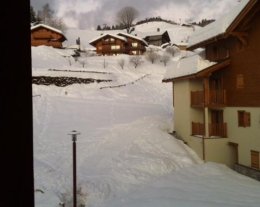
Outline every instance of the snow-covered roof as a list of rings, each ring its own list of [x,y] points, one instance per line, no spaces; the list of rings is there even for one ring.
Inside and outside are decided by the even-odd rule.
[[[48,25],[42,24],[38,24],[36,25],[31,27],[31,30],[33,30],[40,27],[43,27],[56,32],[63,35],[64,36],[63,32],[62,31]]]
[[[147,46],[148,46],[148,43],[143,39],[137,36],[126,33],[120,33],[122,32],[118,33],[117,35],[122,36],[124,36],[138,40],[142,42]]]
[[[186,54],[181,56],[179,56],[179,60],[178,60],[174,63],[173,67],[169,68],[166,72],[163,80],[167,80],[185,76],[191,75],[201,71],[207,68],[216,64],[218,63],[214,62],[211,62],[202,58],[200,55],[194,52],[189,51],[185,51]]]
[[[237,17],[250,1],[251,0],[242,0],[239,4],[226,15],[225,15],[219,19],[212,23],[202,28],[199,28],[190,36],[189,41],[188,47],[190,47],[215,37],[219,35],[224,34]]]
[[[98,40],[105,37],[105,36],[109,36],[113,37],[117,39],[119,39],[126,42],[128,40],[126,38],[115,34],[105,33],[107,34],[100,35],[100,36],[95,38],[90,41],[89,40],[89,44],[93,43]]]

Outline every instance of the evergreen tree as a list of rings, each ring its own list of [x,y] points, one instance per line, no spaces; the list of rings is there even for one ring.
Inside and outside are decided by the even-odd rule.
[[[99,25],[98,25],[96,30],[100,31],[101,30],[101,26]]]
[[[33,7],[31,5],[30,8],[30,22],[33,23],[37,22],[36,14]]]

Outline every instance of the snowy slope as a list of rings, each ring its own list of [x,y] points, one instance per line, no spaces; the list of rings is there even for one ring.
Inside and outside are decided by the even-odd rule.
[[[132,32],[133,35],[137,34],[137,37],[143,38],[147,35],[153,35],[157,33],[157,28],[160,28],[160,32],[163,32],[167,30],[170,37],[172,43],[174,44],[187,43],[189,36],[199,27],[188,27],[179,25],[175,25],[164,22],[147,22],[149,23],[142,24],[135,26],[135,31]],[[76,40],[79,36],[80,38],[83,49],[93,49],[93,47],[88,43],[92,40],[98,37],[102,34],[106,34],[108,33],[113,34],[117,34],[121,32],[126,32],[123,30],[109,30],[105,31],[89,30],[71,29],[68,29],[65,34],[67,41],[64,42],[64,46],[76,45]]]
[[[36,207],[57,207],[60,202],[68,201],[64,197],[71,200],[72,180],[72,142],[69,134],[73,129],[80,132],[77,143],[77,166],[78,184],[82,189],[81,202],[88,206],[96,207],[101,206],[107,207],[126,206],[176,206],[180,207],[189,206],[199,207],[203,206],[248,207],[258,207],[260,202],[260,184],[256,181],[238,174],[224,166],[213,163],[203,163],[193,151],[182,142],[169,135],[172,130],[172,120],[173,114],[171,85],[162,83],[163,76],[166,70],[174,65],[173,58],[165,68],[160,61],[152,64],[143,58],[143,63],[135,69],[129,62],[129,56],[123,55],[108,57],[87,57],[84,69],[79,63],[72,60],[70,65],[64,56],[70,50],[59,50],[47,47],[32,47],[32,68],[33,76],[41,75],[50,76],[65,76],[94,77],[93,71],[105,78],[111,78],[113,82],[86,84],[76,84],[64,87],[33,85],[34,150],[35,196]],[[119,67],[118,60],[123,58],[126,62],[123,70]],[[48,71],[51,67],[61,71]],[[85,73],[75,72],[76,71],[85,71]],[[121,85],[124,87],[115,87]]]

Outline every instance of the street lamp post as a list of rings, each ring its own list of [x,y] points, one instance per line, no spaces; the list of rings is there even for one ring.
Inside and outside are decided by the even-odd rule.
[[[77,180],[76,163],[76,147],[77,135],[81,134],[75,130],[73,130],[69,135],[73,136],[72,137],[73,147],[72,145],[73,157],[73,207],[77,207]]]

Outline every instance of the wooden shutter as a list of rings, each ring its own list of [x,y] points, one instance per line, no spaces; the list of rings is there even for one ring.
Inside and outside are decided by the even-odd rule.
[[[250,117],[250,113],[249,112],[245,112],[244,115],[244,123],[245,127],[249,127],[251,124]]]

